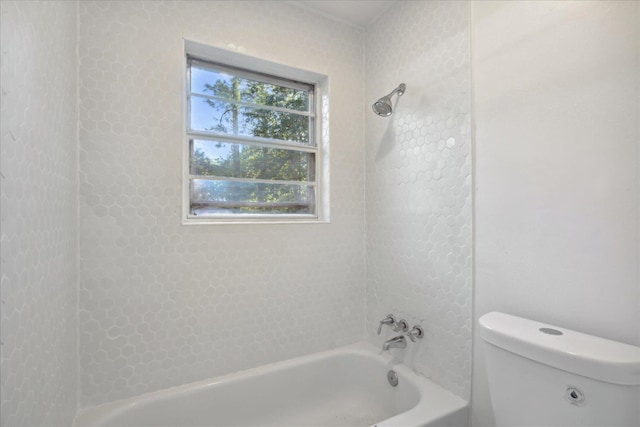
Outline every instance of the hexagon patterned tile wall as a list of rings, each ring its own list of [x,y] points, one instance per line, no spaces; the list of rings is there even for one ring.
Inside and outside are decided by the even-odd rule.
[[[80,209],[81,224],[80,345],[81,405],[92,405],[354,342],[362,338],[364,315],[364,228],[363,31],[281,2],[227,2],[170,1],[140,2],[102,1],[80,3]],[[183,38],[223,48],[241,47],[249,55],[328,75],[330,88],[331,186],[331,224],[180,226],[183,126]]]
[[[78,85],[77,62],[77,6],[75,2],[43,2],[1,1],[0,5],[2,53],[1,84],[1,248],[1,334],[0,357],[1,387],[0,426],[69,426],[72,421],[77,407],[77,272],[78,236],[77,213],[77,95]]]
[[[470,122],[470,56],[468,3],[451,1],[430,2],[398,2],[368,28],[366,42],[366,100],[368,105],[404,81],[407,87],[390,118],[380,118],[368,110],[366,117],[366,142],[367,330],[370,341],[378,344],[394,334],[386,328],[383,337],[375,337],[377,322],[389,312],[408,319],[410,324],[421,323],[425,330],[426,338],[397,354],[419,371],[468,400],[470,389],[472,281],[471,127]]]

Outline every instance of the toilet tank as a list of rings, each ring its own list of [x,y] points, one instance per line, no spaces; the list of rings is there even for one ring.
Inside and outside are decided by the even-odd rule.
[[[498,312],[491,312],[479,318],[480,335],[484,343],[484,353],[491,399],[497,426],[640,426],[640,347],[633,346]]]

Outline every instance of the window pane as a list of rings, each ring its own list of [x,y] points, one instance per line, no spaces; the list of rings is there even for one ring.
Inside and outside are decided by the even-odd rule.
[[[295,141],[305,143],[309,143],[309,117],[298,114],[240,106],[232,103],[191,96],[191,115],[190,126],[192,130],[219,132],[224,134],[259,137],[290,141]]]
[[[191,175],[197,175],[274,180],[297,181],[315,181],[315,154],[300,151],[253,146],[243,144],[206,140],[191,140]]]
[[[308,214],[315,214],[315,187],[306,185],[276,184],[254,183],[217,180],[192,179],[190,182],[191,200],[190,213],[199,216],[226,214],[267,214],[271,213]]]
[[[191,66],[191,92],[249,103],[279,107],[305,112],[309,111],[309,92],[304,90],[290,88],[231,75],[221,71],[215,71]]]

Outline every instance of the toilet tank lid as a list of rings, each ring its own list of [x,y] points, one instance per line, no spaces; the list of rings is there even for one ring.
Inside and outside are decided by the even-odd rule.
[[[630,345],[519,317],[497,312],[491,312],[482,316],[479,320],[481,338],[487,342],[508,351],[544,364],[593,379],[621,385],[640,385],[640,347]]]

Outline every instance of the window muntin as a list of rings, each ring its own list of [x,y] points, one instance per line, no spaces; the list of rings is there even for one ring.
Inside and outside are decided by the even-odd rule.
[[[268,217],[268,219],[317,218],[316,198],[318,193],[317,170],[318,149],[315,138],[314,86],[188,57],[187,133],[189,160],[188,180],[189,190],[189,219],[244,218]]]

